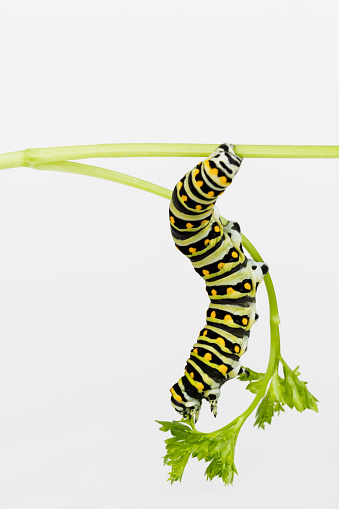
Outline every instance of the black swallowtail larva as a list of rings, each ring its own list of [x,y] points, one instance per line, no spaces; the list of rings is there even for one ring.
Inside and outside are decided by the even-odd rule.
[[[178,182],[173,192],[169,210],[171,232],[177,248],[192,261],[194,269],[205,281],[210,303],[207,312],[207,324],[201,331],[187,361],[184,375],[171,389],[171,402],[175,409],[184,417],[194,416],[197,421],[203,398],[209,402],[214,416],[217,416],[217,404],[220,393],[220,387],[228,380],[237,376],[244,371],[239,360],[246,350],[251,326],[258,318],[255,307],[256,290],[263,277],[268,271],[268,266],[264,263],[256,262],[247,258],[243,251],[239,224],[231,221],[222,221],[215,205],[217,199],[231,183],[239,169],[242,159],[235,154],[233,144],[221,144],[205,161],[199,163]]]

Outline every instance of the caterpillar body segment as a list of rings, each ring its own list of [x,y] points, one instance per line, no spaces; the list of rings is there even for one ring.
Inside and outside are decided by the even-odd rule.
[[[246,350],[251,326],[258,318],[255,305],[257,288],[268,270],[267,264],[248,259],[242,250],[240,224],[230,221],[222,221],[215,203],[217,199],[232,182],[240,167],[242,159],[234,153],[233,145],[225,143],[221,145],[204,161],[199,163],[179,181],[173,191],[169,211],[171,233],[176,246],[191,262],[195,271],[205,280],[206,289],[210,302],[206,315],[206,325],[201,331],[187,361],[184,374],[176,384],[170,389],[172,406],[184,417],[194,416],[197,421],[203,398],[208,401],[215,417],[217,414],[217,404],[220,393],[220,388],[226,381],[239,375],[243,370],[239,359]]]

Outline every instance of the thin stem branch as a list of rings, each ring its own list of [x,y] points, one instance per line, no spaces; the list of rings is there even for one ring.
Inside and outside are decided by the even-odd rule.
[[[270,308],[270,325],[271,335],[270,352],[268,366],[259,391],[255,398],[250,405],[242,415],[241,417],[244,421],[253,412],[265,394],[269,383],[278,365],[280,353],[280,346],[279,317],[277,307],[277,303],[273,285],[270,275],[268,273],[264,279],[268,295]],[[276,309],[276,311],[272,311],[272,309]]]
[[[246,411],[224,427],[210,434],[222,433],[236,424],[241,427],[244,422],[255,409],[265,394],[269,383],[277,367],[280,356],[280,339],[279,324],[280,322],[277,303],[276,296],[272,280],[269,274],[265,274],[264,281],[269,299],[270,315],[270,334],[271,338],[270,343],[270,351],[268,365],[259,391],[249,407],[245,410]],[[247,238],[242,233],[242,242],[244,247],[255,261],[263,261],[259,253]]]
[[[12,152],[0,155],[0,169],[5,169],[23,166],[28,167],[33,167],[39,164],[65,160],[75,160],[92,158],[123,157],[204,157],[210,155],[219,144],[155,143],[119,143],[117,144],[105,144],[40,148],[22,150],[17,152]],[[339,158],[339,146],[295,146],[273,145],[247,145],[235,144],[235,152],[243,158]]]
[[[165,198],[170,199],[171,195],[171,191],[165,188],[138,178],[121,173],[95,166],[80,163],[65,161],[56,162],[36,165],[33,169],[52,171],[57,171],[94,177],[115,182],[140,189]]]
[[[280,321],[276,296],[272,280],[270,274],[265,274],[264,281],[269,299],[270,317],[270,333],[271,337],[270,346],[270,352],[268,366],[259,391],[255,398],[250,405],[242,415],[241,419],[245,420],[255,409],[265,394],[269,382],[278,366],[280,355],[280,334],[279,327]],[[242,234],[242,241],[245,249],[246,249],[255,261],[263,261],[260,255],[256,249],[246,237]]]

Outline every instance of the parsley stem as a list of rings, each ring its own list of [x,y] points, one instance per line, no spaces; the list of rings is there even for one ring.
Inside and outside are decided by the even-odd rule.
[[[278,367],[280,352],[280,347],[279,318],[275,293],[272,280],[269,274],[266,274],[264,278],[269,300],[270,310],[270,325],[271,335],[270,352],[268,366],[259,391],[252,403],[240,417],[240,419],[244,422],[255,409],[265,394],[268,385],[274,373]]]
[[[269,273],[264,276],[264,281],[268,295],[270,311],[270,332],[271,334],[269,359],[267,369],[259,391],[249,407],[245,410],[246,411],[224,427],[210,434],[212,435],[222,433],[231,427],[235,426],[240,428],[245,421],[258,405],[261,400],[265,395],[269,382],[278,366],[280,354],[280,340],[279,325],[280,321],[279,316],[276,296],[272,280]],[[259,253],[249,240],[242,234],[242,242],[244,247],[255,261],[263,261],[263,260]]]
[[[105,144],[70,146],[27,149],[0,155],[0,170],[17,167],[33,167],[39,164],[65,160],[73,160],[93,158],[122,157],[204,157],[209,155],[221,144],[163,143],[118,143],[116,144]],[[339,146],[308,146],[286,145],[247,145],[235,144],[235,152],[243,158],[339,158]]]
[[[315,146],[281,145],[235,145],[235,152],[240,156],[244,158],[339,158],[339,146]]]
[[[67,161],[60,161],[56,162],[35,165],[34,169],[38,170],[57,171],[93,177],[111,181],[129,186],[140,189],[165,198],[170,199],[171,195],[171,191],[165,188],[138,178],[127,175],[123,173],[113,171],[96,166]]]

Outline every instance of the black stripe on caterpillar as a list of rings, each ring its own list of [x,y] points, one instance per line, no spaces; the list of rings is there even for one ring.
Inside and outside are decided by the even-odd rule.
[[[198,338],[192,349],[182,378],[170,389],[172,406],[184,417],[194,416],[197,422],[203,398],[208,401],[215,417],[217,414],[217,404],[220,393],[220,388],[226,381],[239,375],[243,370],[239,359],[246,350],[251,327],[258,317],[255,306],[257,287],[269,269],[266,264],[248,259],[243,252],[239,223],[229,221],[222,221],[215,203],[217,199],[231,183],[239,169],[242,159],[234,153],[234,145],[223,143],[204,161],[199,163],[179,181],[173,191],[169,211],[171,232],[176,246],[192,263],[194,269],[205,281],[210,303],[206,315],[206,326],[201,330]]]

